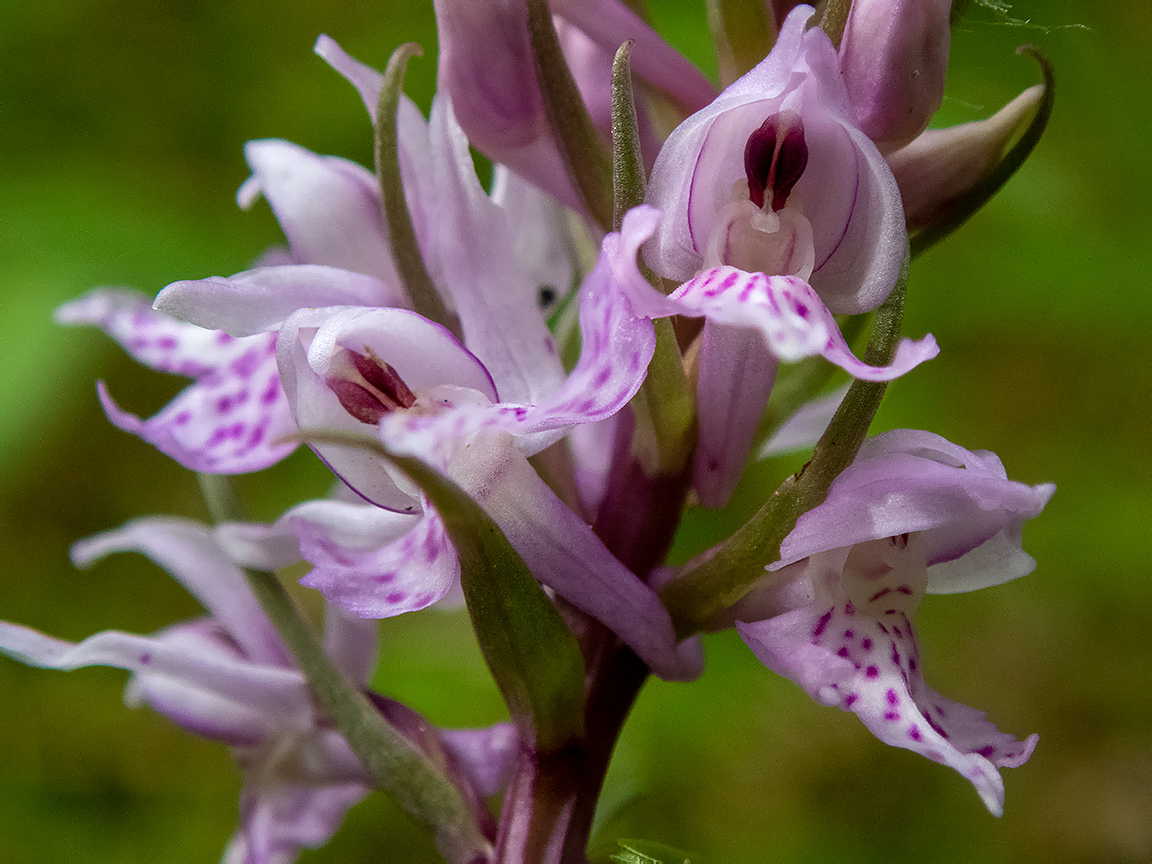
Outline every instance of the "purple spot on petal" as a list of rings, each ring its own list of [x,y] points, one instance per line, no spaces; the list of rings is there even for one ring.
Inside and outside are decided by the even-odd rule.
[[[850,639],[854,637],[854,632],[850,629],[844,631],[844,639]]]
[[[834,610],[830,609],[820,617],[812,634],[812,639],[818,639],[823,633],[832,617]]]
[[[173,424],[179,426],[183,426],[188,424],[192,417],[191,413],[186,411],[182,411],[173,418]]]
[[[867,678],[874,679],[879,677],[879,669],[875,666],[868,666],[865,673]]]
[[[844,706],[849,708],[853,704],[859,699],[859,695],[855,693],[850,693],[845,696],[844,701]]]
[[[398,604],[407,598],[407,593],[398,591],[390,593],[385,597],[385,601],[390,604]]]
[[[872,649],[873,643],[870,638],[863,638],[861,645],[864,651],[869,651]]]
[[[922,741],[922,735],[917,726],[912,726],[908,731],[908,735],[910,739],[917,742]]]
[[[848,658],[849,654],[848,648],[846,646],[842,646],[837,652],[837,656],[844,658]]]
[[[996,751],[994,746],[990,745],[987,745],[974,751],[976,753],[990,759],[992,758]]]
[[[168,336],[158,338],[156,343],[156,347],[163,350],[174,350],[177,346],[177,341],[174,337]]]
[[[144,665],[150,665],[152,662],[152,655],[146,652],[140,655],[140,663]]]
[[[885,693],[886,700],[889,705],[896,705],[899,701],[899,696],[894,688],[889,688]]]
[[[883,718],[886,721],[891,722],[895,722],[899,720],[900,716],[898,712],[894,711],[888,711],[884,713]]]

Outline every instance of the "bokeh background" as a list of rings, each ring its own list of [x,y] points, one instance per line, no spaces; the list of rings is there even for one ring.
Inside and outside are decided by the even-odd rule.
[[[874,428],[929,428],[964,446],[996,450],[1015,479],[1060,486],[1046,513],[1027,527],[1024,541],[1040,565],[1029,578],[971,595],[927,598],[919,618],[929,679],[944,694],[987,710],[1003,730],[1042,737],[1029,765],[1006,772],[1007,814],[992,819],[962,777],[911,754],[882,746],[851,716],[814,705],[798,688],[764,670],[731,632],[707,638],[708,672],[694,685],[649,685],[620,744],[604,803],[605,836],[645,837],[703,853],[711,861],[1152,861],[1152,511],[1150,291],[1150,4],[988,0],[956,28],[943,124],[983,118],[1037,78],[1033,62],[1013,54],[1017,44],[1037,41],[1053,58],[1059,82],[1055,117],[1037,152],[1003,193],[954,237],[913,265],[906,332],[936,334],[942,355],[893,386]],[[73,640],[109,627],[147,633],[199,611],[166,574],[138,556],[121,555],[78,573],[66,557],[71,541],[150,512],[207,517],[191,474],[103,420],[92,382],[103,377],[125,406],[145,415],[160,407],[182,384],[137,367],[98,331],[56,328],[53,307],[96,285],[130,285],[153,294],[170,281],[240,271],[279,234],[266,205],[242,214],[232,196],[247,174],[240,145],[251,138],[284,137],[315,150],[370,162],[370,130],[356,94],[309,51],[318,33],[328,32],[355,55],[380,67],[397,43],[416,39],[429,53],[411,64],[408,90],[425,109],[433,91],[435,35],[429,2],[44,0],[0,7],[0,299],[6,359],[0,373],[0,615]],[[239,778],[224,747],[190,738],[157,716],[121,705],[124,672],[40,672],[0,658],[0,862],[215,862],[235,823]],[[377,688],[449,727],[491,723],[503,714],[462,615],[427,612],[384,622]],[[329,847],[302,856],[307,862],[435,861],[432,845],[385,798],[375,795],[355,810]],[[325,476],[306,452],[239,485],[260,518],[325,488]],[[710,72],[715,69],[699,3],[648,0],[654,19],[672,41]],[[695,518],[688,547],[730,528],[766,494],[782,466],[767,466],[748,477],[729,516]]]

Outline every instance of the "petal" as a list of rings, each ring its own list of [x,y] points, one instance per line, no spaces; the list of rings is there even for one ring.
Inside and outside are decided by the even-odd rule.
[[[924,532],[928,547],[928,563],[934,565],[960,558],[1003,531],[1010,531],[1018,543],[1021,523],[1039,514],[1054,490],[1051,485],[1030,486],[1007,479],[1003,468],[992,454],[972,453],[930,433],[899,429],[866,442],[856,461],[833,482],[825,503],[803,515],[781,546],[781,560],[773,568],[810,556],[819,551],[911,532]],[[980,587],[1004,580],[990,574],[988,582],[973,578],[968,567],[939,572],[933,590],[946,594],[944,572],[967,573],[961,583]],[[991,571],[1001,576],[1020,571],[1019,564]]]
[[[175,640],[163,633],[156,637],[145,637],[114,631],[104,631],[77,643],[66,642],[18,625],[0,622],[0,651],[29,665],[62,670],[98,665],[120,668],[139,674],[167,678],[176,686],[185,688],[194,702],[207,693],[280,719],[281,723],[303,727],[310,723],[312,710],[302,675],[296,670],[242,661],[227,655],[219,646],[208,648],[205,642],[194,652],[186,640]]]
[[[813,230],[816,269],[810,282],[832,311],[855,313],[877,308],[895,284],[907,244],[898,187],[879,151],[856,126],[842,80],[835,48],[820,28],[804,29],[811,8],[799,7],[788,16],[773,52],[760,64],[725,90],[717,99],[671,133],[655,163],[647,200],[667,215],[649,249],[649,263],[663,276],[683,281],[700,271],[712,236],[733,199],[733,188],[745,178],[744,143],[766,118],[783,110],[796,111],[803,121],[809,155],[808,166],[790,194],[790,206],[801,207]]]
[[[87,567],[112,553],[133,551],[144,555],[166,570],[201,603],[219,625],[226,629],[243,649],[249,660],[282,666],[290,666],[289,655],[250,589],[243,573],[216,541],[212,529],[193,521],[176,518],[150,517],[132,521],[118,529],[102,533],[77,542],[72,548],[72,558],[77,567]]]
[[[724,507],[742,475],[757,426],[766,407],[776,376],[777,362],[758,333],[749,328],[732,327],[707,320],[702,334],[697,391],[699,437],[694,466],[694,486],[702,506],[716,508]]]
[[[614,52],[623,41],[633,40],[634,52],[631,62],[633,73],[648,83],[664,91],[680,103],[681,107],[690,112],[703,108],[716,98],[715,88],[694,65],[672,47],[626,5],[615,0],[553,0],[550,7],[554,13],[568,20],[608,52]]]
[[[196,685],[181,677],[144,671],[136,674],[130,679],[124,694],[124,702],[131,707],[145,705],[195,735],[232,746],[258,747],[268,735],[280,733],[292,723],[251,700],[247,695],[227,695]],[[167,628],[156,635],[172,649],[226,663],[244,661],[230,637],[210,619],[200,619]],[[308,716],[302,704],[296,711],[295,724],[308,723]]]
[[[454,117],[450,100],[444,95],[434,101],[430,125],[431,145],[441,207],[435,214],[435,255],[438,269],[460,317],[465,343],[489,371],[503,400],[532,403],[559,387],[564,371],[553,340],[537,302],[541,281],[570,277],[571,265],[550,276],[541,265],[553,265],[560,261],[559,212],[553,207],[529,231],[524,220],[531,212],[520,214],[515,220],[481,189],[468,149],[468,142]],[[517,254],[543,241],[552,249],[547,258],[530,257],[522,261]],[[501,194],[514,207],[528,194],[514,185]],[[542,195],[534,203],[543,210]]]
[[[80,324],[96,325],[119,343],[139,362],[158,371],[198,378],[241,360],[257,341],[238,340],[226,334],[185,323],[152,309],[152,302],[142,294],[130,290],[97,289],[58,308],[55,315],[56,322],[67,325]]]
[[[441,730],[440,737],[444,747],[458,758],[467,775],[473,782],[481,795],[490,796],[500,791],[508,782],[519,745],[519,741],[514,725],[510,723],[501,723],[487,728],[475,729]]]
[[[229,366],[207,374],[182,392],[160,412],[146,421],[118,408],[102,382],[98,382],[98,390],[103,407],[111,422],[120,428],[143,439],[187,468],[207,473],[231,474],[255,471],[276,463],[294,451],[298,444],[286,439],[297,431],[283,392],[276,363],[274,333],[244,338],[245,353]]]
[[[338,829],[349,809],[367,795],[368,787],[362,783],[345,783],[310,786],[265,777],[258,769],[246,773],[246,783],[241,795],[241,826],[225,853],[225,862],[240,864],[288,864],[296,858],[300,848],[316,848],[325,844]]]
[[[557,498],[516,449],[509,435],[488,435],[463,452],[451,466],[450,476],[484,507],[537,578],[580,609],[603,623],[629,645],[658,675],[678,681],[698,674],[699,669],[677,653],[677,645],[670,617],[653,590],[620,563],[582,520]]]
[[[354,615],[365,618],[383,618],[425,608],[442,599],[459,581],[459,562],[438,515],[429,509],[420,515],[403,515],[377,509],[377,523],[386,523],[396,539],[379,546],[380,525],[374,527],[367,546],[357,547],[339,544],[333,538],[333,532],[322,524],[297,517],[289,518],[289,524],[300,540],[302,554],[315,566],[301,581],[302,586],[318,589],[326,598]]]
[[[768,457],[814,446],[827,427],[847,392],[847,387],[842,387],[824,397],[820,397],[805,404],[783,423],[763,445],[757,455],[756,459],[763,459]]]
[[[817,702],[855,713],[876,737],[887,744],[911,750],[952,768],[971,781],[992,814],[1000,816],[1003,806],[1003,785],[996,766],[1014,767],[1025,762],[1035,744],[1035,736],[1021,742],[987,722],[982,713],[940,697],[924,683],[919,650],[912,624],[904,612],[893,610],[876,618],[857,612],[838,589],[830,601],[825,591],[809,607],[760,622],[736,623],[742,638],[768,667],[801,685]],[[844,559],[844,551],[812,560],[815,581],[835,580]]]
[[[326,604],[323,643],[324,651],[345,674],[358,685],[366,686],[376,665],[378,642],[378,626],[375,621],[349,615],[332,604]]]
[[[357,164],[340,158],[319,156],[286,141],[271,139],[247,142],[244,155],[254,173],[238,193],[239,204],[247,209],[261,193],[268,200],[289,242],[296,263],[326,265],[373,276],[390,285],[400,285],[392,259],[375,177]]]
[[[221,330],[233,336],[249,336],[278,328],[285,319],[300,308],[342,305],[405,307],[408,301],[396,282],[387,284],[371,276],[316,264],[263,267],[225,277],[178,281],[161,290],[153,305],[155,309],[173,317],[206,328]]]
[[[375,124],[380,93],[383,83],[383,76],[374,69],[354,59],[343,50],[336,41],[324,34],[320,34],[314,47],[314,52],[324,60],[355,87],[360,95],[374,125]]]

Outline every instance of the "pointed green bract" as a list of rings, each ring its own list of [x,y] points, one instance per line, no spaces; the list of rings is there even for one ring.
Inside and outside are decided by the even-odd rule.
[[[652,429],[658,452],[657,472],[676,475],[684,466],[695,442],[695,407],[670,319],[655,320],[657,344],[641,394],[644,398],[641,412],[637,416],[638,430],[645,425]],[[626,42],[618,50],[614,58],[612,74],[612,112],[614,229],[619,231],[625,212],[643,203],[646,192],[646,178],[640,146],[638,125],[630,69],[631,42]],[[662,289],[662,281],[640,260],[641,271],[652,285]]]
[[[393,260],[416,312],[429,319],[446,327],[459,339],[462,335],[459,323],[444,303],[426,269],[405,198],[399,159],[399,145],[396,121],[407,63],[414,56],[422,56],[423,50],[417,43],[406,43],[395,50],[388,61],[379,98],[375,136],[375,160]]]
[[[307,442],[359,447],[375,452],[405,473],[432,502],[444,523],[459,558],[463,591],[480,647],[523,739],[533,745],[537,753],[559,750],[582,737],[584,664],[579,645],[550,599],[495,522],[464,490],[443,474],[414,457],[396,454],[376,439],[346,432],[301,432]]]
[[[530,35],[542,95],[552,129],[573,181],[584,200],[590,215],[606,231],[611,230],[613,211],[611,161],[587,110],[562,53],[546,0],[527,0]]]

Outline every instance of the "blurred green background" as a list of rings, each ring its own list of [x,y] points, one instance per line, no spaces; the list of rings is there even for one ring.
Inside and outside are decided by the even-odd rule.
[[[1057,496],[1024,538],[1039,567],[1029,578],[971,595],[927,598],[919,620],[930,682],[944,694],[984,709],[1005,731],[1042,736],[1030,764],[1006,772],[1007,815],[992,819],[962,777],[918,757],[877,744],[853,716],[818,707],[793,685],[768,673],[730,632],[708,638],[708,671],[694,685],[651,684],[642,695],[609,778],[604,811],[616,836],[640,836],[699,851],[712,862],[1152,860],[1152,582],[1149,329],[1150,70],[1150,4],[1019,0],[1005,13],[979,4],[956,31],[943,124],[984,117],[1036,79],[1034,64],[1012,53],[1024,41],[1042,44],[1055,62],[1059,84],[1055,117],[1035,156],[989,208],[913,266],[906,332],[936,334],[942,355],[894,385],[874,428],[925,427],[967,447],[996,450],[1016,480],[1058,483]],[[170,281],[240,271],[279,234],[266,205],[243,215],[232,198],[246,174],[241,143],[274,136],[369,163],[371,134],[359,100],[309,49],[320,31],[378,67],[400,41],[419,40],[429,54],[410,66],[409,91],[425,109],[433,88],[435,33],[429,3],[300,0],[184,3],[154,0],[39,0],[0,8],[0,296],[9,360],[0,369],[0,615],[72,640],[109,627],[146,633],[199,612],[172,580],[139,556],[117,556],[87,572],[74,572],[66,553],[73,540],[153,511],[206,517],[193,477],[139,441],[109,426],[99,410],[92,381],[104,377],[125,406],[144,415],[165,404],[181,382],[137,368],[101,333],[53,326],[52,308],[96,285],[131,285],[153,294]],[[0,862],[215,862],[235,824],[238,776],[225,749],[185,735],[157,716],[120,705],[124,673],[101,668],[54,674],[0,659]],[[427,612],[384,622],[377,688],[450,727],[494,722],[502,710],[461,615]],[[333,843],[303,861],[435,861],[432,847],[387,800],[375,795],[353,812]],[[240,485],[261,518],[325,487],[325,474],[304,453]],[[708,72],[715,68],[697,3],[648,0],[657,24]],[[734,523],[768,491],[772,467],[749,477],[727,522],[699,518],[699,542]]]

